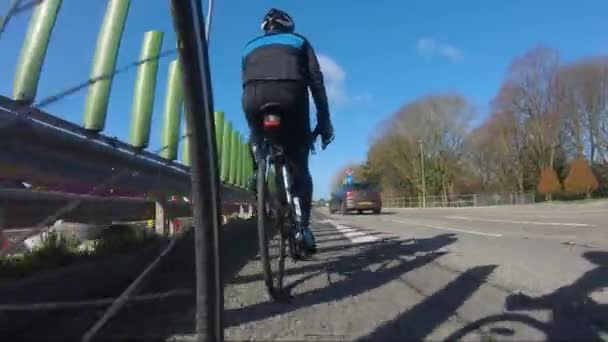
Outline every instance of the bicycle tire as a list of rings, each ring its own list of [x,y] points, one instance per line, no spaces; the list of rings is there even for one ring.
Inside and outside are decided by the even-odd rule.
[[[554,339],[558,336],[553,336],[552,330],[548,324],[530,316],[524,314],[507,312],[507,313],[492,315],[470,323],[464,327],[454,332],[444,339],[446,341],[460,341],[470,334],[475,332],[479,333],[481,332],[487,335],[489,331],[500,329],[508,332],[508,335],[515,332],[509,328],[493,327],[492,329],[483,329],[487,326],[491,326],[500,323],[519,323],[527,326],[545,334],[550,341]]]
[[[265,283],[268,293],[272,299],[278,299],[283,291],[283,281],[285,270],[285,236],[283,232],[282,222],[278,207],[276,206],[270,193],[266,176],[267,163],[265,161],[258,164],[257,187],[257,215],[258,239],[260,259]]]

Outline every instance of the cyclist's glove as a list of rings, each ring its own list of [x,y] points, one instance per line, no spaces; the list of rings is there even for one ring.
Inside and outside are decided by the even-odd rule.
[[[332,142],[335,137],[334,134],[334,130],[332,124],[328,122],[328,123],[320,128],[320,130],[322,141],[322,146],[324,150],[331,142]]]

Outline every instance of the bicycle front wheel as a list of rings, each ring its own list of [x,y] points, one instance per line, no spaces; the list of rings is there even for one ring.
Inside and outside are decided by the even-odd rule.
[[[282,231],[283,226],[279,206],[275,200],[273,194],[269,191],[268,180],[266,173],[268,165],[265,161],[258,164],[257,187],[257,209],[258,231],[258,239],[260,256],[265,283],[268,292],[272,299],[277,299],[283,290],[283,284],[285,257],[285,235]]]

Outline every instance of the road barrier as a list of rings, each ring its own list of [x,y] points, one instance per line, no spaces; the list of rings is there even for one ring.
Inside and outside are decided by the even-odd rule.
[[[188,143],[188,126],[180,136],[184,95],[179,60],[175,59],[169,64],[162,126],[160,155],[144,150],[149,146],[154,97],[157,84],[159,59],[176,53],[176,49],[161,51],[163,32],[151,29],[143,33],[141,52],[138,61],[127,66],[117,68],[116,64],[125,25],[132,1],[108,0],[104,18],[99,30],[89,80],[49,99],[35,100],[45,58],[61,7],[71,5],[60,0],[47,0],[35,6],[21,50],[14,77],[12,98],[0,97],[0,132],[2,136],[3,153],[0,157],[0,177],[39,182],[76,183],[96,186],[125,169],[128,175],[115,180],[116,187],[132,188],[160,195],[172,194],[187,195],[190,190]],[[224,185],[245,189],[253,170],[248,144],[222,112],[215,112],[215,125],[221,180]],[[104,135],[111,89],[116,74],[133,67],[137,68],[131,114],[129,144]],[[42,112],[40,107],[86,87],[88,90],[83,113],[83,127]],[[182,159],[177,161],[180,144],[182,148]]]
[[[1,142],[3,152],[0,156],[0,178],[18,179],[30,182],[51,183],[98,186],[111,180],[113,188],[143,191],[155,195],[188,195],[190,191],[190,173],[189,166],[137,148],[131,145],[85,129],[75,124],[58,118],[32,107],[23,107],[11,100],[0,96],[0,132],[3,138]],[[218,143],[218,149],[222,152],[220,160],[223,184],[241,189],[246,189],[247,181],[253,174],[253,163],[249,151],[249,144],[242,141],[238,132],[232,129],[232,123],[223,119],[223,113],[217,113],[216,117],[222,117],[216,124],[224,126],[221,130],[232,139],[226,139],[219,135],[218,142],[230,141],[224,146]]]
[[[427,208],[452,207],[469,207],[490,206],[507,205],[528,204],[535,203],[535,192],[525,192],[523,193],[497,193],[475,194],[465,194],[445,197],[443,196],[426,196],[426,201],[423,201],[421,196],[415,197],[399,197],[383,196],[383,208],[422,208],[424,203]]]
[[[159,74],[159,60],[176,54],[176,49],[162,50],[164,33],[153,29],[143,32],[139,61],[123,66],[116,66],[125,24],[128,18],[131,1],[109,0],[98,35],[89,80],[45,98],[37,96],[45,58],[62,6],[71,6],[61,0],[46,0],[34,6],[13,79],[12,97],[0,96],[0,147],[0,179],[22,181],[32,184],[31,190],[0,190],[0,229],[14,229],[52,225],[57,220],[91,223],[119,220],[144,220],[155,219],[157,231],[167,231],[171,217],[191,215],[191,204],[180,200],[191,195],[191,182],[189,148],[189,128],[179,131],[183,120],[184,94],[180,62],[176,58],[168,64],[161,133],[161,147],[156,151],[149,151],[154,100]],[[252,201],[249,185],[253,170],[250,145],[223,112],[217,111],[214,117],[219,173],[222,184],[221,194],[223,214],[233,214]],[[137,67],[131,111],[128,143],[104,134],[112,85],[117,75]],[[87,95],[83,110],[83,126],[73,123],[46,112],[43,108],[78,91],[87,89]],[[146,196],[141,198],[118,198],[115,193],[131,193]],[[37,188],[51,188],[59,192],[31,191]],[[177,202],[169,201],[172,196],[178,198]]]

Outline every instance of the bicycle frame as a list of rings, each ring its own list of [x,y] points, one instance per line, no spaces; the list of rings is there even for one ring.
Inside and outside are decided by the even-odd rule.
[[[308,253],[304,245],[304,237],[302,223],[302,214],[299,196],[294,196],[292,189],[293,183],[292,172],[298,172],[291,161],[286,158],[283,147],[280,143],[280,128],[281,124],[280,115],[274,115],[270,112],[264,115],[264,133],[260,140],[255,141],[258,150],[252,149],[253,154],[258,166],[257,177],[258,240],[265,283],[270,296],[274,299],[278,299],[286,295],[288,300],[291,296],[283,291],[283,280],[285,273],[285,259],[288,254],[293,262],[305,259]],[[276,235],[278,228],[279,250],[278,259],[273,260],[269,252],[269,239]],[[271,189],[270,176],[271,165],[275,171],[274,186]],[[272,231],[268,231],[270,227],[268,219],[272,220],[273,215],[276,220],[272,223]],[[273,270],[274,261],[278,262],[278,273]],[[286,251],[287,247],[289,251],[287,255]]]
[[[286,232],[282,228],[281,234],[287,233],[287,237],[290,257],[294,261],[298,260],[300,252],[295,240],[295,236],[301,228],[301,209],[299,197],[293,195],[291,189],[292,180],[290,171],[288,167],[289,163],[285,158],[282,148],[267,138],[264,138],[262,145],[262,151],[266,165],[264,178],[268,180],[271,165],[274,167],[275,173],[279,178],[281,186],[278,190],[280,198],[280,206],[279,215],[284,219],[288,219],[287,224],[289,228]],[[285,214],[291,214],[287,218]]]

